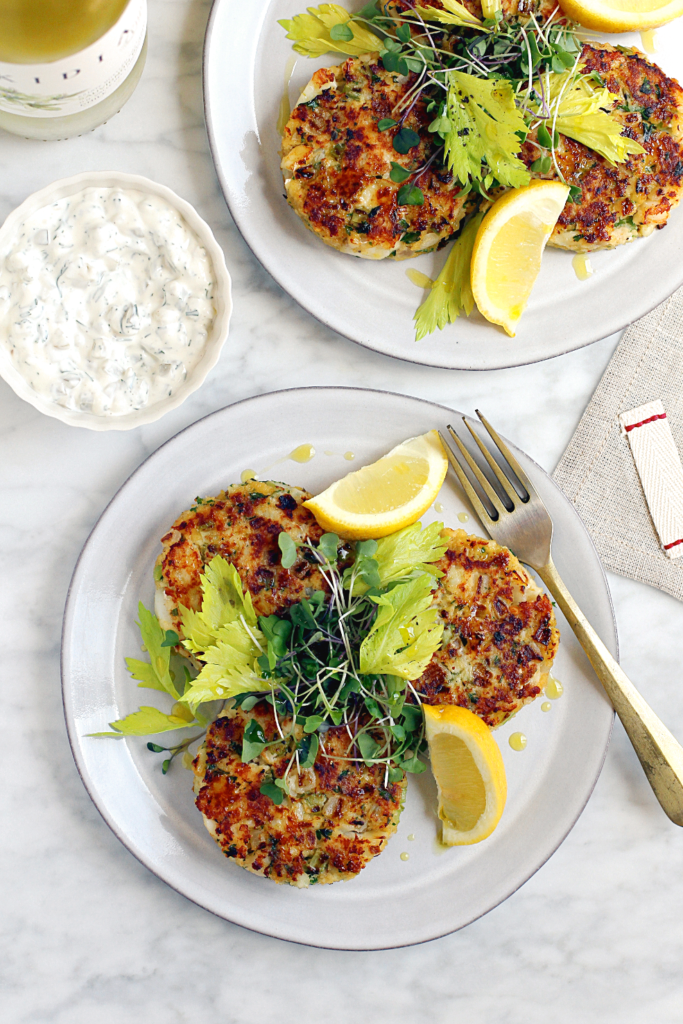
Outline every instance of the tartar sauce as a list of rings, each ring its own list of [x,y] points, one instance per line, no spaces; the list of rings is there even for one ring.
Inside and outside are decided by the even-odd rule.
[[[41,209],[23,222],[3,260],[0,253],[0,342],[10,351],[15,367],[38,394],[69,409],[105,416],[118,416],[152,405],[175,393],[202,356],[216,312],[213,299],[215,283],[212,261],[196,235],[175,208],[158,196],[127,189],[90,187]]]

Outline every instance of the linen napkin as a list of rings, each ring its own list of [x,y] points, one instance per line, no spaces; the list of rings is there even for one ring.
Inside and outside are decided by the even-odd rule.
[[[629,414],[650,403],[660,402],[668,423],[677,452],[683,452],[683,288],[661,305],[626,330],[570,442],[553,475],[555,480],[574,504],[592,536],[606,569],[659,588],[683,601],[683,559],[671,557],[664,547],[668,540],[659,538],[637,467],[628,432],[619,420],[625,413],[624,423],[636,422]],[[641,469],[660,530],[664,528],[652,493],[658,489],[661,500],[662,484],[668,473],[660,474],[654,490],[651,485],[652,471],[646,471],[641,458]],[[683,507],[677,508],[677,498],[667,484],[666,493],[667,508],[679,521],[683,521]],[[676,476],[676,469],[668,466],[669,475]],[[638,445],[646,444],[642,430]]]

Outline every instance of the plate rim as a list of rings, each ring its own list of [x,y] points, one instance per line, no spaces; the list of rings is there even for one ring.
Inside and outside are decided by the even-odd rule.
[[[324,315],[323,311],[315,312],[304,299],[289,290],[264,261],[247,234],[243,231],[239,205],[231,201],[230,190],[221,162],[218,158],[218,146],[208,86],[210,54],[215,26],[221,5],[235,0],[213,0],[206,28],[202,51],[202,88],[204,115],[212,161],[228,211],[244,242],[259,264],[293,301],[316,321],[340,336],[366,350],[412,365],[428,366],[437,369],[483,372],[508,369],[540,363],[579,351],[624,330],[650,313],[683,285],[683,262],[678,283],[671,290],[667,284],[664,294],[657,293],[657,298],[647,300],[647,306],[643,311],[624,321],[619,315],[620,303],[613,303],[612,323],[580,343],[537,358],[509,361],[504,357],[488,366],[470,365],[464,360],[458,365],[431,360],[426,362],[405,354],[390,353],[360,340],[344,330],[342,325],[333,325]],[[507,348],[505,352],[511,352],[515,349]]]
[[[616,713],[612,710],[604,748],[594,776],[577,813],[556,845],[502,899],[498,899],[464,922],[451,929],[417,939],[386,945],[329,945],[266,931],[231,917],[188,894],[167,878],[118,827],[105,806],[101,806],[94,783],[80,757],[80,744],[72,714],[71,695],[67,690],[67,657],[70,646],[68,633],[72,622],[74,599],[80,569],[101,523],[122,492],[156,455],[181,436],[211,418],[243,404],[271,399],[276,396],[316,392],[351,392],[357,394],[377,394],[413,401],[442,410],[451,415],[458,411],[429,400],[377,388],[313,385],[266,392],[244,398],[215,410],[186,426],[156,448],[128,475],[109,500],[95,522],[84,543],[76,561],[67,592],[62,621],[60,649],[60,676],[63,711],[68,741],[78,774],[88,795],[103,821],[128,852],[149,871],[181,896],[220,919],[259,934],[313,948],[366,952],[410,947],[437,940],[461,930],[478,920],[505,902],[538,872],[557,851],[576,825],[593,793],[603,768],[612,737]],[[609,608],[614,642],[614,656],[619,662],[619,637],[613,601],[604,567],[586,526],[569,499],[545,469],[523,451],[526,457],[548,478],[574,514],[595,554]],[[510,444],[513,452],[517,446]]]

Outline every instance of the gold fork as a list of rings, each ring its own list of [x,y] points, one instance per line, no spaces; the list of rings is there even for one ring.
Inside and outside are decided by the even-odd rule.
[[[553,523],[545,505],[514,456],[483,415],[476,409],[478,417],[511,471],[502,468],[475,431],[466,416],[462,418],[493,475],[490,479],[477,464],[451,426],[447,428],[457,447],[455,451],[440,434],[447,455],[477,515],[495,541],[512,549],[518,558],[537,572],[555,599],[584,650],[623,724],[657,799],[670,819],[679,826],[683,826],[683,748],[658,718],[619,666],[579,608],[564,584],[553,562],[551,554]],[[475,490],[468,473],[475,480],[490,505],[488,509]]]

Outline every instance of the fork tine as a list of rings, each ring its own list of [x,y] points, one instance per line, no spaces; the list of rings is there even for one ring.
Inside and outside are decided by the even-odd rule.
[[[476,408],[477,415],[495,444],[514,472],[522,486],[530,497],[536,493],[535,489],[519,464],[508,448],[482,413]]]
[[[463,416],[462,419],[490,468],[498,480],[505,494],[511,502],[514,509],[516,503],[520,500],[518,495],[511,483],[491,455],[488,449],[483,443],[473,428],[467,417]]]
[[[479,497],[471,484],[452,449],[440,431],[438,432],[445,451],[452,466],[465,492],[477,514],[484,525],[493,522],[491,515],[482,503]]]
[[[448,430],[456,444],[462,456],[466,462],[472,474],[500,516],[507,512],[507,511],[498,495],[469,453],[451,425],[447,425]]]

